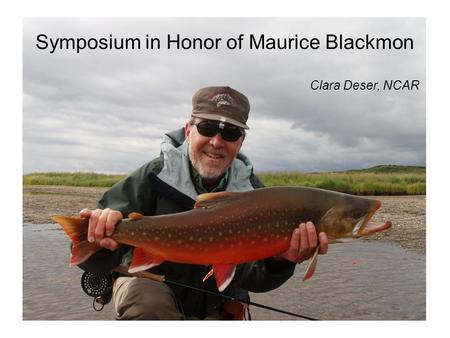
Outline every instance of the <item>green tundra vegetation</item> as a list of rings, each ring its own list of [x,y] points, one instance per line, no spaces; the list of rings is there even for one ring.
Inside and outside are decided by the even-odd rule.
[[[381,165],[365,169],[334,172],[303,173],[299,172],[261,172],[256,174],[266,186],[283,186],[288,185],[313,187],[360,195],[426,195],[426,167],[416,166]],[[110,187],[126,175],[112,175],[93,173],[31,173],[23,176],[23,182],[24,186],[35,185],[54,185],[96,187]]]
[[[335,172],[302,173],[298,172],[266,172],[258,174],[263,183],[268,186],[298,185],[325,189],[359,195],[422,195],[426,194],[426,168],[415,166],[382,165],[366,169]]]
[[[94,173],[89,173],[77,172],[73,173],[61,172],[49,172],[45,173],[31,173],[23,176],[23,183],[25,186],[32,185],[49,185],[72,186],[95,187],[110,187],[124,177],[126,175],[113,175]]]

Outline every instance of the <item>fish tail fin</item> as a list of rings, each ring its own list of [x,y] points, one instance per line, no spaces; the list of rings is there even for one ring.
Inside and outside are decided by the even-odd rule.
[[[317,246],[313,256],[308,265],[305,273],[303,279],[303,281],[305,281],[311,278],[313,275],[315,271],[317,266],[319,250],[319,246]]]
[[[56,215],[51,217],[53,221],[54,221],[60,225],[64,231],[72,241],[72,249],[70,261],[71,266],[80,264],[84,262],[91,256],[98,251],[101,250],[101,247],[95,243],[88,242],[87,237],[89,219],[73,216],[64,216]]]

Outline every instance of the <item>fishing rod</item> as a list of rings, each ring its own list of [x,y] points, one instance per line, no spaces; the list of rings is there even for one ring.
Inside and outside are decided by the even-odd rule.
[[[143,271],[134,273],[129,273],[126,267],[122,266],[118,266],[113,271],[127,276],[144,278],[170,285],[182,287],[203,293],[212,295],[232,301],[240,302],[244,304],[249,305],[292,316],[309,320],[318,320],[318,319],[280,309],[247,300],[245,300],[204,289],[199,288],[174,281],[168,280],[164,276],[151,273],[147,271]],[[95,311],[101,311],[106,304],[111,300],[112,294],[112,279],[107,274],[101,275],[85,271],[81,278],[81,285],[84,292],[94,298],[93,303],[93,307]]]
[[[164,283],[170,284],[187,288],[212,295],[221,297],[228,300],[236,301],[257,307],[285,314],[301,318],[309,320],[318,320],[318,319],[306,316],[276,308],[272,307],[262,304],[250,301],[248,301],[237,298],[231,296],[225,295],[208,290],[202,289],[188,285],[168,280],[164,280]]]
[[[195,287],[181,283],[165,279],[165,276],[154,274],[147,271],[143,271],[134,273],[129,273],[125,267],[119,265],[119,266],[112,270],[128,276],[144,278],[150,279],[158,282],[165,283],[171,285],[178,286],[190,289],[196,291],[220,297],[232,301],[237,301],[249,305],[285,314],[292,316],[309,320],[318,320],[318,319],[303,315],[276,308],[262,304],[237,298],[212,291]]]

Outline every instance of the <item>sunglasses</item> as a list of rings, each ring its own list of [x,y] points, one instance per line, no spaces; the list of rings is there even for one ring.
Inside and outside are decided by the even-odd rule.
[[[213,137],[219,133],[224,140],[230,142],[234,142],[238,140],[242,135],[241,128],[227,123],[216,121],[204,120],[194,124],[197,128],[198,132],[203,136],[208,137]]]

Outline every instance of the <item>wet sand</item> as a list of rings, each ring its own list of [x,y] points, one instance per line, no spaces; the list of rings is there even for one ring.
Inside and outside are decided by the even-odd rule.
[[[303,284],[301,280],[306,264],[298,265],[294,276],[280,288],[267,293],[251,294],[252,301],[323,320],[426,320],[425,200],[425,196],[402,196],[398,197],[381,197],[383,208],[376,216],[379,220],[392,220],[394,225],[390,232],[379,235],[374,239],[366,239],[343,244],[331,244],[328,254],[320,257],[318,267],[314,277]],[[113,320],[114,316],[112,305],[106,305],[102,312],[92,310],[92,298],[83,293],[80,285],[81,269],[68,266],[69,250],[69,240],[56,224],[48,224],[48,216],[55,213],[74,214],[84,206],[93,207],[104,189],[98,188],[72,188],[61,187],[52,190],[47,188],[24,189],[23,268],[23,320]],[[298,318],[251,306],[252,320],[294,320]]]

